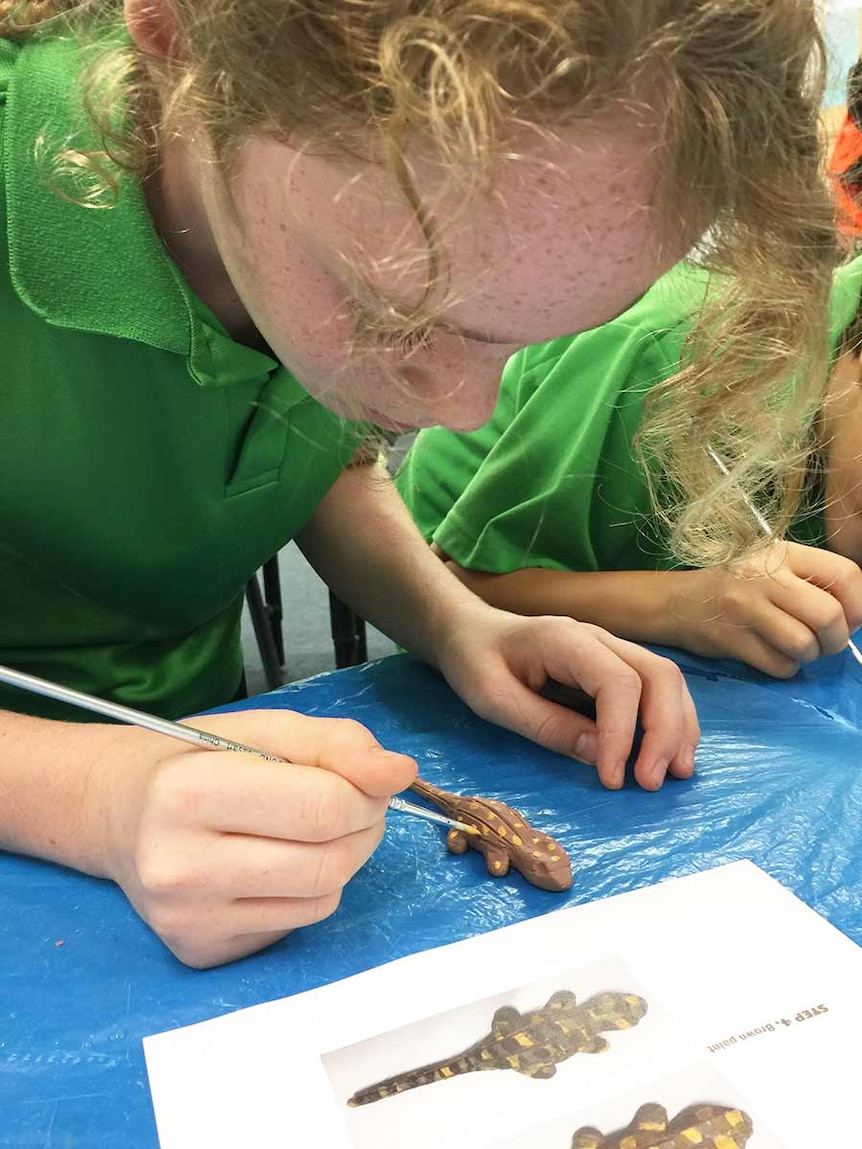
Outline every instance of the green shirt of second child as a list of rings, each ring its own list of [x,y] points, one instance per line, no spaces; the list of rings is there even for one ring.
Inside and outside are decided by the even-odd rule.
[[[425,537],[464,568],[501,574],[530,567],[567,571],[669,570],[679,565],[653,512],[647,484],[633,448],[648,390],[678,372],[685,339],[707,286],[707,271],[692,264],[680,264],[655,284],[638,303],[614,321],[592,330],[525,349],[513,356],[504,370],[499,400],[491,420],[478,431],[463,434],[436,427],[420,432],[397,477],[398,489]],[[834,348],[856,312],[862,288],[862,256],[837,271],[833,287],[831,335]],[[794,524],[794,538],[801,543],[823,545],[823,516],[812,507]]]

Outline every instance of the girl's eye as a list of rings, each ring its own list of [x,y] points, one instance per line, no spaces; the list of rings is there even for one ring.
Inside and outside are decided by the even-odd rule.
[[[420,348],[425,348],[429,346],[431,341],[431,330],[427,327],[418,327],[413,329],[400,331],[394,330],[381,330],[374,332],[373,337],[378,346],[401,351],[410,351]]]
[[[432,330],[429,324],[417,324],[413,326],[399,326],[394,317],[382,317],[373,314],[360,305],[353,304],[355,331],[358,344],[367,347],[390,349],[405,352],[428,346],[432,339]]]

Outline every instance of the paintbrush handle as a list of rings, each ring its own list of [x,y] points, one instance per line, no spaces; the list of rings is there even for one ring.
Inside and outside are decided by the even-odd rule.
[[[742,491],[741,496],[742,500],[763,534],[768,538],[772,536],[772,529],[762,513],[746,493]],[[706,450],[710,457],[724,477],[730,477],[729,469],[711,445],[707,445]]]
[[[199,729],[155,716],[103,699],[0,665],[0,682],[80,708],[123,723],[139,727],[209,749],[238,751],[252,754],[269,761],[282,762],[286,760],[262,751]]]
[[[251,754],[268,761],[286,763],[286,759],[200,729],[155,716],[31,675],[0,665],[0,682],[92,712],[119,722],[146,729],[209,750],[229,750]],[[472,828],[398,797],[389,799],[389,808],[472,833]]]
[[[466,824],[394,795],[389,802],[390,808],[416,816],[446,826],[451,829],[457,829],[472,835],[477,833],[476,828]]]

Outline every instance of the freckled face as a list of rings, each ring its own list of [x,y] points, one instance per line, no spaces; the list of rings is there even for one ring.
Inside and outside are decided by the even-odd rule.
[[[612,121],[600,131],[566,130],[556,144],[524,136],[516,160],[505,161],[494,191],[479,194],[465,207],[463,194],[447,187],[434,165],[415,162],[415,184],[440,231],[449,276],[438,319],[421,345],[384,345],[351,355],[359,309],[372,320],[382,312],[377,293],[398,301],[405,312],[420,298],[428,273],[427,244],[391,173],[371,165],[346,166],[258,137],[246,143],[231,179],[232,208],[212,171],[203,178],[205,210],[224,266],[250,317],[277,356],[313,396],[336,412],[398,428],[438,424],[464,430],[481,426],[493,412],[503,363],[517,348],[596,326],[621,313],[688,248],[692,236],[681,237],[677,248],[659,244],[652,202],[660,158],[646,136]]]

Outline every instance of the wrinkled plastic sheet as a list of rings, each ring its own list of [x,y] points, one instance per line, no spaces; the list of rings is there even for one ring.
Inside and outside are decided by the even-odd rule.
[[[360,720],[387,746],[414,755],[424,776],[452,790],[500,797],[559,840],[572,854],[575,886],[563,896],[530,888],[518,874],[491,880],[477,852],[454,858],[446,853],[443,829],[399,813],[390,814],[385,838],[376,854],[350,886],[333,918],[230,967],[201,973],[183,969],[142,925],[115,886],[34,861],[6,856],[0,862],[0,1146],[152,1149],[157,1143],[140,1042],[141,1036],[321,985],[417,950],[434,947],[568,905],[611,895],[736,859],[751,858],[858,942],[862,942],[862,738],[862,668],[845,654],[819,662],[789,682],[777,682],[733,664],[681,658],[700,716],[703,738],[696,777],[648,794],[630,783],[619,793],[604,791],[591,770],[476,719],[435,673],[405,655],[310,680],[255,700],[254,705]],[[664,922],[652,942],[669,936]]]

